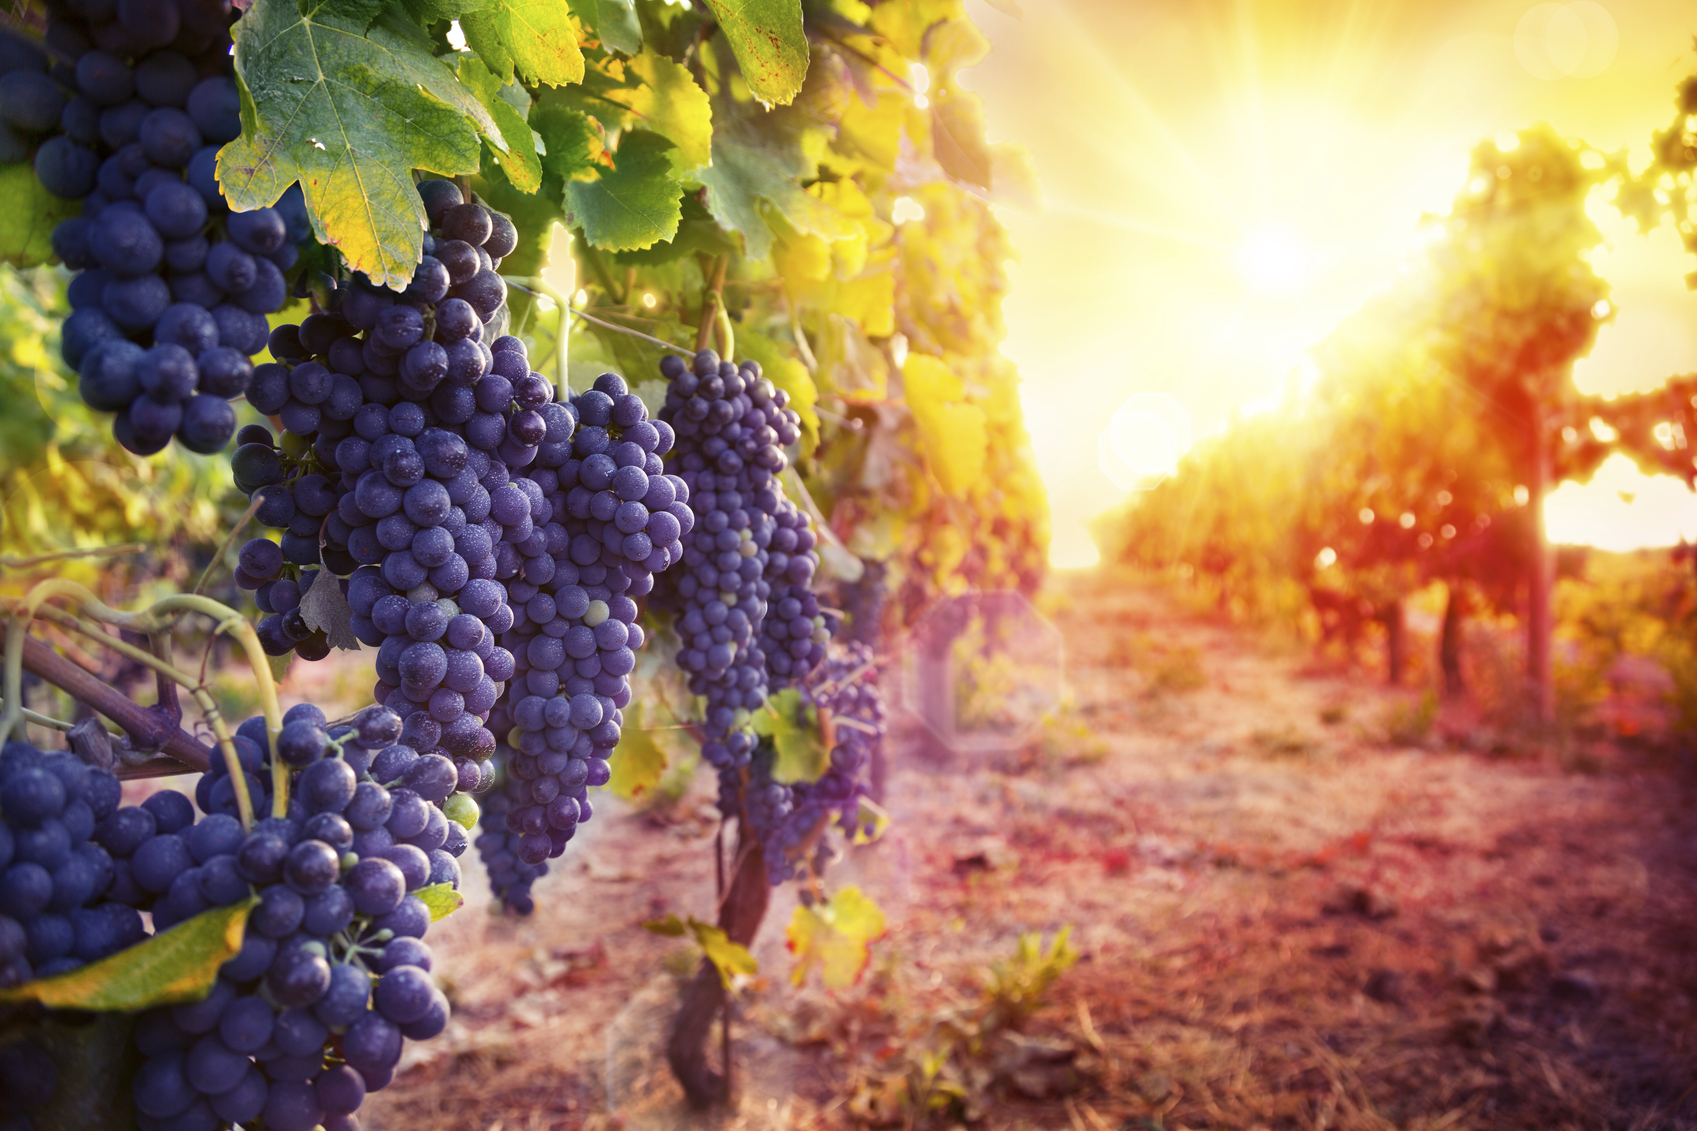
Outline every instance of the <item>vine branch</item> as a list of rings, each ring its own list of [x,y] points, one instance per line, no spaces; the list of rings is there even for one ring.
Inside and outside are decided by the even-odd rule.
[[[125,695],[42,643],[26,636],[22,645],[22,666],[111,720],[144,746],[158,749],[169,758],[156,759],[118,771],[121,776],[157,776],[163,762],[174,762],[165,772],[180,773],[186,770],[205,771],[210,768],[212,751],[175,724],[167,723],[150,709],[136,704]],[[7,627],[0,625],[0,643],[10,647]]]

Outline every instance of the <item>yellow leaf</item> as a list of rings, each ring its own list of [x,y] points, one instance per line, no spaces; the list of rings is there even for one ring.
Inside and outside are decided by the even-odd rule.
[[[710,164],[712,131],[711,110],[708,96],[695,81],[688,69],[659,54],[647,50],[628,61],[628,71],[646,84],[619,95],[632,111],[643,118],[647,129],[666,137],[676,148],[667,154],[676,172],[685,173]]]
[[[705,957],[717,970],[726,989],[731,989],[736,975],[752,976],[758,972],[758,963],[744,946],[730,941],[723,929],[690,917],[685,921],[672,914],[663,919],[643,923],[644,928],[653,933],[669,937],[682,937],[687,934],[692,935],[701,947]]]
[[[5,214],[0,219],[0,259],[16,267],[34,266],[52,259],[51,231],[60,221],[78,215],[81,207],[80,201],[63,200],[48,193],[35,176],[33,167],[28,161],[0,166],[0,195],[7,203]]]
[[[67,973],[29,982],[0,992],[0,1002],[36,1001],[49,1008],[132,1012],[158,1005],[201,1000],[215,984],[219,968],[240,951],[247,917],[258,898],[252,897],[240,903],[206,911],[119,953]]]
[[[464,904],[464,896],[450,884],[445,882],[426,886],[416,890],[412,894],[421,900],[429,908],[432,922],[446,917]]]
[[[724,930],[691,918],[689,922],[691,930],[703,950],[705,956],[718,972],[725,989],[731,989],[737,975],[752,976],[758,973],[758,963],[746,947],[730,941]]]
[[[688,931],[687,925],[673,913],[663,919],[648,921],[643,924],[644,929],[658,935],[669,937],[683,937]]]
[[[609,788],[616,796],[626,800],[631,800],[657,785],[668,765],[667,754],[642,725],[642,705],[634,702],[628,711],[615,756],[612,760]]]
[[[887,170],[894,165],[899,150],[907,103],[901,95],[892,91],[885,91],[878,94],[876,107],[865,107],[858,98],[848,100],[838,125],[838,133],[832,144],[832,150],[851,165],[859,165],[869,170]]]
[[[928,468],[946,492],[959,498],[983,474],[988,448],[988,435],[984,411],[974,404],[956,403],[966,396],[964,384],[939,358],[911,352],[902,368],[908,404],[920,432],[921,448]]]
[[[870,944],[883,936],[886,929],[885,915],[875,902],[854,886],[845,886],[828,900],[813,907],[797,906],[787,931],[787,946],[797,957],[797,965],[791,976],[792,983],[801,986],[816,967],[823,983],[829,989],[845,989],[856,983],[870,962]]]
[[[813,234],[798,234],[778,242],[773,251],[773,264],[778,273],[788,283],[823,280],[830,272],[832,263],[832,244]]]
[[[892,334],[895,328],[894,320],[895,280],[893,275],[882,272],[839,284],[836,292],[835,311],[858,322],[865,334],[872,338],[886,337]]]

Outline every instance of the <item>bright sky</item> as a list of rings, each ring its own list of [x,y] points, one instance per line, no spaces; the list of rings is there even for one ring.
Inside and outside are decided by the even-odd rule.
[[[995,43],[991,58],[962,78],[985,98],[992,140],[1017,140],[1033,149],[1047,204],[1039,217],[1002,211],[1022,256],[1006,311],[1011,336],[1005,348],[1024,374],[1024,404],[1054,515],[1053,564],[1086,565],[1097,557],[1084,523],[1125,496],[1098,464],[1098,437],[1117,407],[1135,394],[1168,394],[1189,414],[1192,436],[1203,436],[1279,393],[1302,355],[1398,270],[1423,212],[1445,210],[1464,180],[1467,151],[1483,137],[1543,120],[1606,151],[1629,145],[1643,164],[1651,132],[1669,122],[1674,84],[1696,68],[1697,7],[1669,0],[1531,5],[1522,0],[1309,0],[1022,0],[1020,21],[975,0],[969,10]],[[1682,281],[1697,266],[1668,227],[1645,239],[1622,224],[1604,225],[1611,247],[1599,262],[1621,312],[1575,375],[1581,390],[1605,392],[1652,388],[1672,373],[1697,371],[1697,302]],[[1546,511],[1553,537],[1613,547],[1669,543],[1697,533],[1697,498],[1612,463],[1591,486],[1564,485]]]

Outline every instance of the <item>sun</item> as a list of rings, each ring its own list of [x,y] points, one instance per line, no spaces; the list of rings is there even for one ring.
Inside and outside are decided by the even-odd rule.
[[[1315,252],[1298,231],[1283,224],[1263,224],[1251,230],[1237,248],[1236,261],[1239,272],[1253,290],[1272,293],[1297,293],[1304,289],[1312,277],[1315,265]]]

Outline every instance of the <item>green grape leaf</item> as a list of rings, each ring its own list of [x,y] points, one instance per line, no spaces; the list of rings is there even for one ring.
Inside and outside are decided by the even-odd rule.
[[[363,30],[376,19],[382,8],[382,0],[318,0],[315,14],[322,18],[335,18]],[[439,18],[452,18],[460,13],[456,10],[449,16],[444,16]]]
[[[712,116],[708,95],[695,81],[687,68],[653,52],[645,52],[628,61],[627,72],[642,79],[644,85],[623,93],[622,100],[627,107],[642,119],[647,129],[669,139],[676,147],[667,154],[677,173],[688,173],[711,162]]]
[[[631,800],[659,784],[668,764],[666,753],[642,724],[642,704],[633,702],[621,728],[621,736],[617,750],[617,757],[613,759],[608,789],[624,800]]]
[[[541,187],[542,168],[533,140],[531,129],[523,114],[509,102],[503,93],[504,84],[479,58],[468,53],[460,57],[457,72],[460,82],[475,93],[486,107],[509,144],[507,152],[495,151],[495,159],[515,188],[527,194],[534,193]]]
[[[708,209],[721,226],[743,234],[747,257],[762,260],[770,254],[773,232],[762,213],[762,206],[775,208],[794,231],[819,235],[828,240],[855,234],[851,221],[802,188],[798,180],[816,175],[816,163],[802,150],[801,131],[783,122],[774,122],[775,113],[759,121],[741,117],[721,126],[712,133],[712,165],[693,174],[707,189]]]
[[[404,288],[421,257],[425,214],[410,171],[419,167],[450,176],[479,170],[479,133],[505,144],[488,110],[431,51],[432,44],[396,17],[384,16],[364,35],[354,23],[312,7],[303,13],[292,0],[257,0],[235,27],[237,73],[244,87],[242,136],[218,153],[218,179],[233,209],[246,210],[272,205],[297,179],[302,186],[317,236],[340,250],[351,268],[386,286]]]
[[[432,922],[440,920],[461,907],[464,903],[464,896],[450,884],[444,882],[419,888],[411,893],[418,898],[429,908]]]
[[[810,62],[800,0],[705,0],[732,48],[743,77],[751,92],[762,101],[774,105],[788,105],[801,89]]]
[[[300,598],[301,615],[308,627],[325,633],[331,646],[336,649],[357,651],[361,646],[351,627],[352,611],[336,577],[328,569],[320,569],[315,573],[310,588]]]
[[[583,81],[584,61],[579,45],[578,29],[566,5],[558,0],[498,0],[484,8],[466,14],[459,20],[469,46],[479,54],[503,83],[511,80],[516,72],[526,84],[567,85]]]
[[[798,690],[791,688],[769,697],[766,709],[754,711],[750,724],[758,735],[772,739],[776,752],[772,773],[773,780],[783,784],[808,783],[817,781],[829,767],[829,754],[821,735],[817,710],[803,703]]]
[[[671,177],[670,142],[645,130],[626,133],[615,156],[616,169],[602,172],[595,181],[574,181],[567,185],[567,203],[574,223],[582,227],[591,245],[616,251],[644,248],[675,236],[681,216],[680,187]]]
[[[603,46],[626,55],[635,55],[642,47],[641,27],[635,10],[634,0],[571,0],[571,9],[595,34]]]
[[[116,954],[64,974],[28,982],[0,992],[0,1002],[36,1001],[49,1008],[133,1012],[158,1005],[202,1000],[216,983],[219,968],[240,950],[248,914],[258,900],[252,896],[243,902],[205,911]]]
[[[712,220],[692,220],[686,218],[680,223],[678,233],[669,241],[656,244],[647,249],[618,253],[615,257],[620,264],[654,266],[669,263],[688,255],[701,254],[715,256],[736,252],[736,246],[730,237]]]
[[[566,182],[593,179],[604,151],[605,130],[598,120],[568,105],[558,97],[546,95],[533,106],[528,123],[543,139],[546,149],[541,161],[544,170]]]
[[[51,232],[58,222],[80,214],[80,202],[63,200],[52,195],[38,181],[29,161],[0,167],[0,198],[8,203],[0,220],[0,259],[15,267],[30,267],[49,261],[52,257]]]

